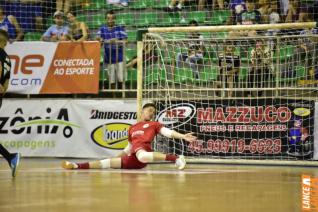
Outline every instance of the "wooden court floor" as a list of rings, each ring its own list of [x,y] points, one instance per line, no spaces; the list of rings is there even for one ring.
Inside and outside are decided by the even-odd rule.
[[[227,211],[250,212],[270,212],[274,211],[283,212],[292,212],[301,211],[301,174],[308,174],[312,176],[318,176],[318,168],[284,167],[267,167],[227,165],[188,165],[184,171],[177,171],[172,164],[159,164],[151,165],[142,170],[91,170],[69,171],[60,169],[61,159],[32,159],[23,158],[17,178],[12,179],[6,162],[0,158],[0,212],[21,211],[33,212],[64,211],[116,211],[143,212],[172,211],[180,212],[189,211],[193,212],[204,211],[222,212]]]

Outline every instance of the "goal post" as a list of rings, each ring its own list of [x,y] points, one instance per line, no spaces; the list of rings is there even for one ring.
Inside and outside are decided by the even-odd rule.
[[[157,104],[158,110],[156,119],[169,127],[181,132],[194,132],[198,137],[198,141],[188,145],[183,141],[172,142],[161,136],[157,136],[154,148],[159,151],[186,155],[192,158],[194,162],[200,162],[224,159],[228,161],[242,161],[242,159],[250,159],[248,163],[259,160],[268,162],[273,161],[284,163],[288,161],[312,161],[317,159],[314,146],[315,114],[317,95],[317,81],[315,73],[317,69],[317,35],[310,33],[311,29],[316,27],[316,22],[307,22],[303,23],[265,24],[253,25],[180,27],[158,28],[143,29],[138,32],[137,51],[138,69],[137,94],[138,110],[139,116],[141,111],[142,103],[152,101]],[[296,34],[295,30],[306,32]],[[257,32],[253,35],[249,34],[253,31]],[[226,31],[225,36],[219,36]],[[265,34],[273,31],[277,33]]]

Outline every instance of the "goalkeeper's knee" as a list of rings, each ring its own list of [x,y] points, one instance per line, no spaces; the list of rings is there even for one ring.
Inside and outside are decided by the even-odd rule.
[[[153,162],[154,158],[153,152],[147,152],[143,150],[139,150],[136,155],[138,160],[143,163],[146,163]]]

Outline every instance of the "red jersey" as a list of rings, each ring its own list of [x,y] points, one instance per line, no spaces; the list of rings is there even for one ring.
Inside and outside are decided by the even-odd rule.
[[[146,151],[152,151],[151,146],[151,144],[154,138],[160,131],[160,129],[164,126],[158,122],[154,121],[146,121],[144,122],[139,122],[136,124],[130,127],[128,133],[128,139],[129,141],[132,145],[132,153],[136,153],[138,150],[143,149]]]

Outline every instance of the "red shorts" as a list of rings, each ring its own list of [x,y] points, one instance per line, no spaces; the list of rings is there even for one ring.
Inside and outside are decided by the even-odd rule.
[[[140,162],[137,158],[135,153],[134,153],[129,156],[128,155],[124,156],[121,157],[121,168],[124,169],[141,169],[147,166],[147,164],[145,163]]]

